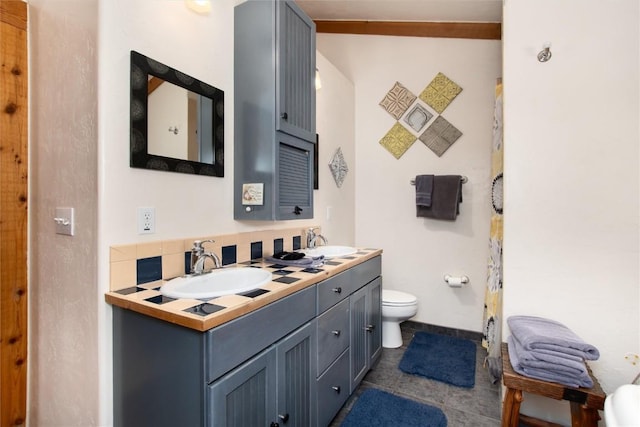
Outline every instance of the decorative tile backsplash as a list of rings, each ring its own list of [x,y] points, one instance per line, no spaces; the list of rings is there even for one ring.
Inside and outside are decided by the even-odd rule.
[[[434,78],[416,98],[405,86],[398,82],[389,90],[379,105],[397,121],[379,143],[385,148],[398,160],[418,138],[439,157],[458,139],[462,136],[462,132],[440,115],[461,92],[462,88],[442,73],[438,73]]]
[[[222,265],[228,265],[246,262],[283,251],[291,251],[302,248],[304,229],[297,228],[293,229],[269,230],[225,235],[211,236],[126,245],[111,246],[110,251],[110,291],[116,291],[128,288],[144,287],[148,284],[162,280],[166,280],[186,274],[190,267],[190,255],[194,240],[204,240],[211,239],[215,242],[204,244],[206,251],[215,253],[221,259]],[[208,259],[205,268],[213,267]]]

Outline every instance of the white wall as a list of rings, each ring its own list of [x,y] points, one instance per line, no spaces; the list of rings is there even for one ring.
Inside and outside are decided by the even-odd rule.
[[[355,245],[355,190],[356,186],[355,137],[355,105],[353,84],[321,54],[317,52],[316,59],[322,83],[321,89],[316,92],[317,121],[316,125],[319,136],[319,190],[314,192],[314,220],[322,226],[322,234],[328,239],[330,244],[347,245]],[[338,188],[328,165],[339,147],[348,165],[349,170],[341,186]]]
[[[501,42],[493,41],[317,34],[318,50],[352,81],[355,87],[356,153],[356,245],[383,248],[384,288],[403,290],[417,295],[420,308],[414,320],[435,325],[481,332],[484,294],[487,273],[488,243],[490,219],[490,162],[493,116],[493,106],[496,78],[501,77]],[[397,80],[417,96],[428,85],[438,72],[442,72],[464,89],[442,115],[464,134],[439,158],[420,141],[416,141],[399,160],[394,157],[378,143],[396,121],[378,105]],[[418,174],[464,174],[470,181],[463,186],[463,201],[460,215],[455,222],[416,218],[415,189],[409,182]],[[445,274],[468,275],[471,282],[464,289],[448,288],[442,279]]]
[[[97,177],[95,172],[97,165],[97,60],[96,53],[97,1],[63,0],[56,1],[32,0],[29,4],[29,92],[30,96],[29,251],[29,282],[28,423],[34,426],[85,426],[98,424],[98,346],[99,324],[97,314],[100,303],[96,283],[97,259]],[[75,237],[55,235],[55,207],[75,207]]]
[[[601,351],[601,360],[590,364],[606,392],[613,392],[618,385],[631,382],[640,370],[624,361],[625,352],[640,353],[639,160],[639,6],[637,0],[619,0],[607,3],[583,0],[523,2],[509,0],[504,9],[504,107],[505,127],[504,318],[516,314],[529,314],[552,318],[562,322]],[[526,398],[522,410],[558,422],[568,423],[568,406],[548,404],[548,400]],[[553,56],[548,63],[538,63],[536,55],[546,41],[550,41]]]

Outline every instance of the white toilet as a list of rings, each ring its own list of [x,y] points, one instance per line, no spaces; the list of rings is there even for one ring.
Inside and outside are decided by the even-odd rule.
[[[400,323],[407,320],[412,317],[417,313],[417,307],[418,303],[417,299],[414,295],[401,291],[382,289],[382,344],[384,348],[398,348],[403,344],[400,327]]]
[[[617,427],[640,426],[640,384],[624,384],[616,389],[613,393],[606,396],[604,407],[604,417],[607,427]]]

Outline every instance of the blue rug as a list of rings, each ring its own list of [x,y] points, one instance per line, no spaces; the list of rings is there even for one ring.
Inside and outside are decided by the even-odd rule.
[[[447,418],[440,409],[410,400],[376,389],[367,389],[362,393],[340,427],[447,427]]]
[[[415,334],[400,362],[399,368],[404,372],[421,376],[456,386],[468,388],[472,388],[475,383],[476,349],[476,344],[472,341],[460,338],[429,333],[420,331]]]

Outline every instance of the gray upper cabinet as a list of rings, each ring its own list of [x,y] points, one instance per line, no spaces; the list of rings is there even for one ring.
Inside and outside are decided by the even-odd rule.
[[[235,7],[234,18],[234,218],[240,220],[275,220],[308,219],[313,217],[313,155],[316,138],[315,77],[315,24],[293,1],[273,1],[249,0]]]

